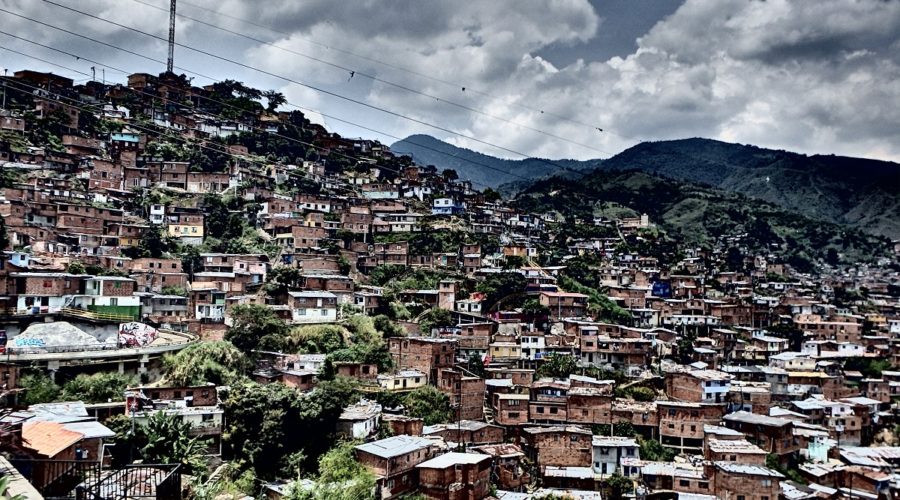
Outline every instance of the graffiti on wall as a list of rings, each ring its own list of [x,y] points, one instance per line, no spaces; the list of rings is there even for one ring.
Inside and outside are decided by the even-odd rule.
[[[141,347],[146,346],[153,342],[158,336],[158,331],[154,328],[148,325],[138,322],[120,323],[118,335],[118,343],[120,347]]]

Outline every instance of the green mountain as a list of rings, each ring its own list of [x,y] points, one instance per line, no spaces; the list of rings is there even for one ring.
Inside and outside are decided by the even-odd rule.
[[[678,236],[678,240],[712,247],[719,243],[729,246],[740,245],[753,250],[780,255],[802,269],[811,269],[814,260],[853,262],[886,255],[890,247],[890,240],[837,224],[814,220],[765,201],[751,199],[745,195],[667,178],[656,174],[638,171],[614,171],[598,170],[578,180],[551,178],[534,184],[519,194],[513,202],[521,209],[540,213],[557,212],[569,218],[575,217],[584,220],[614,212],[622,213],[626,207],[636,213],[645,213],[667,233]]]
[[[447,169],[455,169],[460,179],[467,179],[481,187],[497,188],[505,184],[529,184],[537,179],[562,174],[577,175],[583,171],[588,171],[598,167],[601,160],[578,161],[574,160],[550,160],[535,158],[512,160],[498,158],[467,149],[458,147],[427,135],[413,135],[391,145],[389,149],[396,154],[409,155],[420,165],[433,165],[440,170]]]
[[[603,168],[613,170],[636,169],[690,182],[704,184],[773,203],[784,208],[812,218],[850,226],[893,238],[900,238],[900,165],[890,162],[837,156],[807,155],[704,139],[688,139],[639,144],[603,162]]]
[[[503,191],[515,192],[525,188],[531,181],[560,173],[587,172],[596,168],[607,170],[638,170],[671,178],[714,187],[771,203],[814,219],[840,224],[896,239],[900,237],[900,165],[890,162],[837,156],[807,155],[705,139],[691,139],[641,143],[607,160],[576,161],[572,160],[504,160],[453,146],[428,136],[416,135],[394,144],[391,148],[397,153],[411,154],[418,163],[456,169],[460,176],[493,187],[509,182]],[[504,174],[492,169],[498,169],[513,174]]]

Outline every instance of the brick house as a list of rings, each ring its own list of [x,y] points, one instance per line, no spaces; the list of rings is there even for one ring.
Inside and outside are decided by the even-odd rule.
[[[437,387],[449,397],[451,405],[455,410],[455,420],[483,420],[483,415],[485,392],[485,380],[475,376],[468,376],[458,369],[438,368]]]
[[[471,448],[472,451],[489,455],[492,459],[492,476],[497,484],[498,488],[507,491],[523,491],[531,483],[531,477],[526,470],[524,462],[525,454],[519,446],[511,443],[476,446]]]
[[[468,445],[478,445],[500,443],[504,442],[504,428],[500,426],[472,420],[462,420],[445,424],[440,424],[429,426],[425,426],[422,431],[422,436],[437,436],[442,438],[446,441],[456,443]]]
[[[718,425],[725,411],[725,404],[721,405],[668,401],[656,401],[659,417],[659,430],[660,440],[663,446],[671,448],[679,452],[698,454],[702,452],[704,436],[704,425]]]
[[[541,305],[549,308],[551,318],[559,320],[568,317],[580,317],[584,315],[587,303],[587,295],[577,293],[555,292],[541,292],[539,299]]]
[[[711,467],[714,480],[714,489],[716,498],[723,498],[741,500],[776,500],[780,498],[780,481],[784,479],[783,475],[771,469],[758,465],[739,464],[730,462],[716,462]]]
[[[401,415],[390,414],[384,413],[381,420],[389,426],[393,435],[399,435],[422,436],[424,425],[422,419]]]
[[[754,443],[768,453],[776,454],[782,461],[794,455],[799,451],[799,440],[793,436],[793,421],[785,418],[771,417],[742,411],[725,415],[723,419],[726,427],[742,432],[750,442]]]
[[[613,396],[611,391],[598,387],[573,387],[568,390],[566,397],[567,411],[567,422],[586,425],[599,424],[608,424],[612,422],[612,406]]]
[[[665,381],[666,385],[666,393],[670,398],[681,401],[708,403],[724,403],[730,387],[731,376],[723,372],[711,370],[693,370],[689,371],[676,371],[666,373]]]
[[[363,465],[369,468],[376,476],[377,480],[376,487],[377,491],[375,497],[381,499],[388,499],[415,490],[418,484],[418,472],[415,465],[425,462],[438,455],[442,447],[438,441],[422,437],[402,435],[387,438],[355,446],[357,460]]]
[[[533,383],[530,389],[529,414],[531,422],[538,423],[558,423],[563,424],[568,421],[567,412],[567,394],[569,390],[569,382],[550,379],[542,379]]]
[[[417,465],[420,493],[429,499],[442,500],[480,500],[488,496],[491,483],[490,477],[492,460],[490,456],[484,454],[451,452],[436,457]]]
[[[429,380],[436,380],[439,368],[452,368],[455,363],[457,344],[456,340],[426,338],[402,337],[402,338],[388,338],[388,347],[394,366],[398,369],[412,369],[420,371],[426,374]]]
[[[529,421],[529,404],[530,396],[527,394],[504,394],[494,394],[493,399],[492,409],[495,421],[498,424],[506,426],[514,426],[527,424]]]
[[[589,467],[592,462],[592,433],[588,429],[578,426],[551,426],[547,427],[527,427],[522,430],[525,454],[542,469],[547,466],[580,467]]]

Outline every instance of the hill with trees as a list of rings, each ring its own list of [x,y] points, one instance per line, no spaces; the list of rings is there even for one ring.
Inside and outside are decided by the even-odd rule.
[[[497,158],[454,146],[429,136],[415,135],[392,145],[392,150],[399,154],[409,154],[418,162],[456,170],[460,177],[513,193],[526,189],[530,183],[553,175],[576,176],[578,172],[589,172],[595,169],[618,171],[637,170],[745,195],[750,198],[762,200],[810,218],[848,226],[894,239],[900,238],[900,165],[891,162],[829,155],[808,155],[698,138],[642,143],[606,160],[543,160],[539,159],[509,160]],[[493,169],[511,172],[505,174]]]
[[[648,214],[659,230],[676,235],[685,242],[710,247],[727,239],[740,239],[745,248],[756,251],[762,250],[783,256],[798,269],[811,269],[813,262],[819,260],[834,264],[844,261],[866,260],[883,254],[890,246],[887,238],[837,224],[817,221],[763,201],[750,200],[747,196],[686,182],[674,181],[658,175],[636,171],[612,172],[599,170],[577,181],[561,178],[551,178],[535,184],[518,195],[514,203],[519,209],[541,213],[557,213],[568,221],[580,220],[589,221],[612,211]]]

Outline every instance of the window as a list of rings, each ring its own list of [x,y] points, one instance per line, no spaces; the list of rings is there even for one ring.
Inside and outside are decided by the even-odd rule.
[[[679,486],[684,487],[689,487],[690,483],[690,481],[688,480],[683,479],[679,480]]]
[[[180,399],[182,396],[182,392],[180,391],[174,391],[174,398],[176,399]]]

